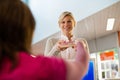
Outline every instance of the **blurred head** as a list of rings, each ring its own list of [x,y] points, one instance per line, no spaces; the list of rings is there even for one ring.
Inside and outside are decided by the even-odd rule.
[[[32,14],[30,10],[24,3],[19,0],[0,0],[0,60],[1,62],[4,57],[8,57],[10,60],[14,62],[15,56],[16,58],[16,53],[20,51],[25,51],[29,52],[31,47],[32,38],[33,32],[35,28],[35,22]]]
[[[71,12],[65,11],[67,12],[64,12],[60,15],[58,23],[59,23],[59,26],[61,30],[64,35],[71,34],[73,29],[75,26],[76,22]]]

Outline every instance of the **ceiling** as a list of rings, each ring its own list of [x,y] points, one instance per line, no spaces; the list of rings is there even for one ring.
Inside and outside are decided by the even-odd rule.
[[[101,37],[112,33],[118,31],[120,31],[120,1],[112,5],[111,6],[104,9],[86,18],[82,20],[78,21],[77,25],[75,29],[75,32],[74,32],[77,37],[83,37],[88,40],[89,40]],[[114,30],[106,31],[107,19],[109,18],[115,18],[115,23],[113,29]]]

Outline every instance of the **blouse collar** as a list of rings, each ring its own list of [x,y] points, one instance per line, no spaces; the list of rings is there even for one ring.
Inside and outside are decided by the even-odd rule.
[[[69,42],[69,41],[68,37],[62,34],[61,35],[60,39],[65,41],[68,42]],[[76,39],[75,38],[74,36],[72,37],[71,38],[72,41]]]

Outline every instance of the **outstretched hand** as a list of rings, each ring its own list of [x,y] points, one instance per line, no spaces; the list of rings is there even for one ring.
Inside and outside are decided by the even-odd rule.
[[[76,55],[76,60],[79,61],[83,61],[83,62],[89,59],[89,55],[87,50],[82,42],[77,42]],[[87,59],[86,60],[86,58],[87,58]]]

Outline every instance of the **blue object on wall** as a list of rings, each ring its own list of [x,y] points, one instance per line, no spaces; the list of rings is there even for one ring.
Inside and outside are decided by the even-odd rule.
[[[89,66],[88,71],[85,76],[84,76],[82,80],[94,80],[94,62],[93,61],[89,61]]]

